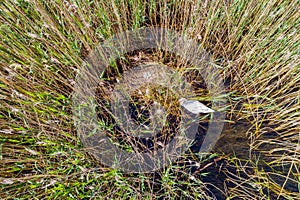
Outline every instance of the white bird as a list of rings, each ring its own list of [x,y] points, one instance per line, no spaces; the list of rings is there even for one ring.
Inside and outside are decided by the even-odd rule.
[[[215,111],[209,108],[200,102],[195,100],[188,100],[184,98],[180,98],[179,101],[181,106],[182,106],[190,112],[194,114],[206,113],[210,113],[215,112]]]

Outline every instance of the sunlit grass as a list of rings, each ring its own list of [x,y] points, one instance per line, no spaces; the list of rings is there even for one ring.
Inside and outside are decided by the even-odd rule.
[[[186,158],[155,173],[130,175],[102,166],[88,153],[80,141],[73,123],[71,98],[76,74],[80,71],[84,58],[102,41],[122,31],[152,26],[160,26],[182,32],[196,39],[205,50],[210,53],[212,63],[218,67],[228,88],[227,95],[230,106],[228,113],[228,121],[247,121],[252,127],[244,133],[249,140],[250,147],[249,160],[244,160],[228,155],[222,157],[230,167],[221,170],[228,176],[226,196],[230,198],[239,197],[246,199],[255,197],[259,199],[269,199],[283,197],[287,199],[299,199],[300,177],[299,169],[300,157],[300,35],[300,24],[299,1],[294,0],[246,1],[239,0],[225,1],[128,1],[31,1],[21,0],[13,1],[5,0],[0,3],[0,149],[0,198],[49,199],[73,199],[96,198],[119,199],[129,198],[136,199],[166,198],[175,199],[181,196],[193,198],[213,198],[207,183],[200,178],[207,173],[204,169],[196,175],[191,175],[187,162],[197,162],[196,168],[200,169],[215,165],[213,156],[208,160]],[[155,54],[154,58],[162,62],[166,57]]]

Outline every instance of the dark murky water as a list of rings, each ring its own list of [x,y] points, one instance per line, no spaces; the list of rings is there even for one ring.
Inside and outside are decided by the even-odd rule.
[[[226,196],[220,191],[224,191],[225,187],[236,187],[238,186],[229,181],[230,178],[235,179],[235,177],[229,175],[231,173],[247,180],[251,174],[254,174],[254,170],[258,170],[269,173],[269,179],[280,187],[283,187],[285,190],[296,193],[300,193],[300,189],[297,182],[293,181],[298,179],[291,174],[297,174],[298,169],[292,168],[291,165],[287,166],[278,165],[272,166],[265,164],[274,160],[265,153],[272,149],[276,148],[276,145],[267,144],[256,150],[250,151],[249,140],[247,136],[247,131],[251,128],[251,123],[239,121],[238,123],[232,124],[227,123],[224,128],[220,137],[213,150],[215,152],[219,155],[224,155],[230,157],[237,157],[244,166],[244,172],[240,170],[231,164],[229,165],[227,161],[223,160],[214,159],[214,164],[210,166],[201,173],[208,172],[208,175],[204,177],[200,177],[202,181],[212,185],[207,187],[212,191],[211,196],[214,196],[218,199],[226,199]],[[271,197],[271,199],[277,199],[277,196],[271,191],[263,190],[264,194]],[[269,132],[264,139],[278,136],[277,133]],[[286,179],[291,168],[291,173],[289,176],[292,179]],[[278,199],[284,199],[282,196]],[[256,162],[255,166],[253,164]],[[259,158],[257,162],[256,161]]]

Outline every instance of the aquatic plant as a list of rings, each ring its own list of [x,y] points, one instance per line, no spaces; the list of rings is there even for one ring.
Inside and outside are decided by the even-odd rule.
[[[1,199],[68,199],[102,198],[113,199],[151,199],[155,198],[170,199],[188,198],[195,199],[221,199],[238,197],[242,199],[299,199],[300,181],[299,165],[300,161],[300,75],[300,23],[299,0],[287,0],[245,1],[239,0],[219,1],[215,0],[207,1],[102,1],[64,0],[52,1],[5,0],[0,2],[0,132],[0,180],[1,186],[0,195]],[[182,33],[195,40],[210,56],[210,64],[217,68],[227,88],[225,97],[229,103],[227,109],[227,124],[219,144],[212,153],[205,156],[199,154],[191,147],[191,153],[183,156],[163,169],[151,173],[137,174],[126,174],[103,165],[93,157],[83,145],[77,134],[73,119],[72,106],[72,94],[76,76],[80,71],[86,57],[102,42],[118,33],[145,27],[162,27]],[[139,63],[156,61],[175,69],[190,68],[184,59],[165,51],[144,50],[127,54],[111,66],[106,75],[112,79],[103,81],[104,87],[98,86],[103,98],[110,92],[109,86],[117,81],[117,66],[134,66]],[[186,78],[202,97],[197,99],[209,107],[212,100],[197,71],[191,69],[186,74]],[[203,118],[198,136],[201,143],[201,131],[205,132],[207,118]],[[109,131],[113,131],[113,127],[103,122],[102,126]],[[232,144],[239,137],[244,138],[243,143]],[[223,142],[230,144],[231,153]],[[137,101],[141,100],[137,94]],[[141,92],[145,95],[146,89]]]

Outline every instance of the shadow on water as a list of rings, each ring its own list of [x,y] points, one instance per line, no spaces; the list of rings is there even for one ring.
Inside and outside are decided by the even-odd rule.
[[[207,185],[208,193],[211,197],[218,199],[226,199],[226,191],[225,191],[227,187],[234,187],[234,185],[227,182],[228,176],[228,172],[234,174],[238,173],[236,168],[228,163],[222,156],[235,156],[241,159],[249,159],[249,151],[250,149],[246,135],[246,134],[250,127],[250,124],[245,122],[238,122],[234,124],[225,123],[222,133],[212,152],[220,156],[209,159],[202,163],[200,168],[192,168],[191,171],[192,174],[199,177],[201,181]],[[195,141],[191,148],[192,153],[197,153],[200,149],[205,136],[208,123],[200,123],[199,129],[195,139]],[[247,178],[247,174],[239,173],[243,178]]]
[[[228,188],[240,188],[238,187],[250,188],[246,181],[251,179],[251,176],[255,176],[255,171],[259,170],[260,171],[268,174],[268,180],[274,183],[279,187],[289,192],[300,193],[298,183],[294,180],[298,179],[291,174],[297,174],[298,169],[293,168],[291,165],[278,165],[273,166],[268,164],[275,159],[269,156],[266,152],[279,147],[274,144],[266,144],[258,149],[250,151],[249,140],[246,133],[251,129],[251,125],[249,122],[239,121],[233,124],[226,123],[223,129],[221,136],[213,149],[212,153],[217,153],[218,156],[204,162],[200,168],[192,168],[190,172],[194,175],[198,174],[199,179],[206,184],[210,195],[211,196],[217,199],[226,199]],[[205,128],[209,125],[205,124],[201,125],[194,144],[191,148],[191,152],[195,152],[199,151],[205,135]],[[278,197],[278,195],[266,188],[262,188],[262,192],[266,198],[269,197],[272,199],[285,199],[282,197]],[[235,158],[239,160],[241,166],[237,166],[231,163],[226,159],[222,158]],[[263,139],[276,138],[277,134],[273,132],[269,132]],[[236,181],[237,177],[241,180],[245,180],[244,183]],[[257,188],[252,188],[254,192],[258,192]],[[203,176],[200,174],[206,174]]]

